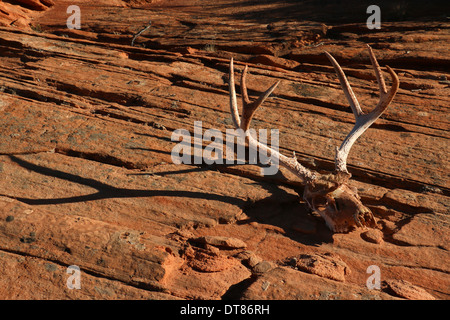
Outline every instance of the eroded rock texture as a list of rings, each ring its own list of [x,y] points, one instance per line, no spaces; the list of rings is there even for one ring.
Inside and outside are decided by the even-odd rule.
[[[215,1],[204,7],[204,1],[114,1],[78,1],[82,16],[80,31],[66,29],[67,9],[72,1],[32,1],[0,2],[0,270],[0,299],[337,299],[446,299],[450,298],[449,253],[449,22],[434,11],[421,13],[429,18],[421,20],[416,8],[387,9],[381,30],[368,30],[365,24],[366,14],[342,16],[334,1],[325,1],[322,10],[293,1]],[[193,135],[194,121],[202,121],[203,129],[214,128],[223,131],[232,127],[228,102],[228,62],[233,55],[237,73],[249,64],[248,91],[253,97],[279,79],[282,83],[254,117],[254,128],[279,128],[281,152],[288,155],[295,151],[300,163],[314,169],[333,170],[334,151],[353,126],[353,117],[332,68],[323,52],[328,51],[341,63],[365,111],[378,102],[376,83],[364,45],[370,43],[381,65],[390,65],[398,74],[402,85],[392,105],[353,147],[348,161],[353,183],[377,218],[379,228],[332,235],[322,220],[307,211],[297,192],[303,189],[297,180],[286,172],[273,177],[263,177],[256,165],[173,164],[171,133],[176,129],[186,129]],[[81,290],[67,289],[67,266],[78,265],[81,271]],[[379,266],[381,289],[369,290],[366,285],[370,265]],[[151,21],[151,26],[131,43],[132,38]]]

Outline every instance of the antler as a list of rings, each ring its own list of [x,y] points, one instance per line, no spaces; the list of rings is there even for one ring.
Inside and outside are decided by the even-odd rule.
[[[392,86],[388,92],[378,63],[370,47],[368,45],[370,57],[378,83],[380,92],[380,100],[376,107],[369,113],[365,114],[362,110],[350,86],[342,69],[336,61],[330,54],[326,53],[335,69],[346,97],[356,119],[356,123],[339,148],[336,148],[335,173],[324,174],[305,168],[298,162],[295,156],[291,158],[285,156],[261,143],[251,135],[249,128],[251,120],[257,108],[262,104],[278,85],[278,81],[263,93],[253,102],[249,101],[246,84],[247,66],[244,68],[241,79],[241,89],[243,108],[242,117],[239,116],[235,88],[233,59],[231,59],[229,85],[231,115],[235,126],[241,135],[247,137],[249,146],[260,150],[262,149],[274,159],[302,179],[305,185],[303,192],[303,198],[312,210],[322,216],[329,228],[335,232],[347,232],[356,227],[376,226],[376,221],[370,210],[362,204],[356,188],[351,187],[348,183],[351,176],[347,170],[346,164],[349,151],[354,143],[387,108],[397,92],[399,85],[398,77],[391,68],[386,67],[392,78]]]
[[[399,80],[395,72],[388,66],[386,66],[387,70],[391,76],[392,80],[391,90],[387,91],[384,79],[379,65],[370,46],[368,46],[370,58],[376,77],[379,86],[380,96],[379,104],[369,113],[365,114],[362,110],[350,85],[342,69],[335,59],[327,52],[325,53],[331,62],[337,74],[342,88],[349,103],[356,120],[355,125],[345,139],[340,147],[336,149],[335,165],[336,171],[341,172],[348,173],[346,164],[348,155],[353,144],[381,115],[387,108],[393,99],[399,87]]]
[[[241,76],[241,91],[243,108],[242,113],[242,117],[239,116],[235,87],[233,58],[231,58],[230,65],[229,85],[230,101],[230,108],[233,121],[236,129],[241,129],[248,140],[249,146],[256,148],[265,150],[269,156],[278,160],[279,163],[304,180],[305,182],[313,180],[316,178],[316,173],[302,166],[296,159],[295,155],[291,158],[285,156],[261,143],[250,134],[249,128],[251,120],[256,110],[269,96],[273,92],[280,82],[279,80],[263,93],[260,96],[257,100],[250,102],[247,91],[246,78],[248,68],[246,65]]]

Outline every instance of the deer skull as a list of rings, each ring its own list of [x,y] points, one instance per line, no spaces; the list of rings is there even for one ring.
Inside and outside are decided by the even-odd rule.
[[[250,133],[249,128],[251,120],[256,110],[275,89],[278,85],[279,81],[266,90],[257,100],[250,102],[247,92],[246,81],[247,67],[246,65],[241,77],[241,92],[243,104],[242,117],[239,116],[234,80],[234,70],[233,59],[231,59],[229,85],[231,115],[236,129],[242,129],[246,136],[249,146],[255,148],[262,148],[278,159],[279,163],[302,179],[305,185],[303,198],[312,210],[320,215],[325,221],[328,227],[334,232],[348,232],[357,227],[375,227],[376,223],[373,215],[367,207],[363,205],[355,188],[349,185],[351,175],[347,170],[346,166],[348,154],[354,142],[381,116],[393,99],[399,87],[398,77],[390,67],[386,67],[392,79],[392,85],[389,91],[387,90],[381,70],[370,46],[368,46],[370,59],[377,79],[380,93],[379,104],[368,114],[363,112],[342,69],[336,61],[329,53],[325,52],[336,72],[345,95],[356,119],[355,125],[336,152],[335,161],[335,171],[327,174],[320,173],[306,168],[299,163],[296,157],[287,157],[257,141]]]

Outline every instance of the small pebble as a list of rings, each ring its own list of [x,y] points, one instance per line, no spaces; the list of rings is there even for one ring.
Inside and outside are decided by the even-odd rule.
[[[266,261],[261,261],[253,267],[252,271],[256,274],[262,274],[272,269],[273,267],[273,266],[270,262]]]
[[[9,216],[6,217],[6,222],[10,222],[14,220],[14,216],[9,215]]]
[[[361,236],[365,241],[373,243],[379,244],[383,243],[383,232],[377,229],[370,229],[361,234]]]

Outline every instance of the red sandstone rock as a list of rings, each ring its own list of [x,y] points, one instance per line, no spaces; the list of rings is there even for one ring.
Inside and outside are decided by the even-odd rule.
[[[318,275],[319,276],[334,280],[341,281],[345,281],[345,276],[350,274],[350,269],[346,264],[339,256],[328,253],[323,254],[302,254],[292,258],[287,258],[292,262],[287,262],[296,268],[302,271]]]
[[[54,1],[50,0],[16,0],[15,2],[25,7],[35,10],[42,11],[46,10],[50,7],[54,5]]]
[[[423,289],[417,286],[415,286],[408,282],[403,280],[388,280],[386,282],[389,288],[397,295],[404,298],[411,300],[435,300],[435,298]]]
[[[82,7],[82,30],[69,30],[64,27],[72,1],[27,1],[37,7],[0,2],[0,251],[0,299],[219,299],[229,297],[240,299],[448,299],[450,286],[448,260],[449,201],[448,38],[449,23],[436,19],[384,23],[381,30],[367,30],[364,23],[346,20],[322,23],[340,11],[332,4],[318,11],[313,4],[302,7],[288,2],[235,2],[217,1],[205,8],[202,1],[95,1],[78,1]],[[332,235],[320,218],[311,214],[297,194],[302,191],[301,183],[285,171],[274,177],[261,177],[260,168],[253,165],[224,165],[173,164],[171,134],[176,128],[193,132],[194,121],[202,120],[203,128],[231,129],[228,90],[228,62],[233,55],[237,74],[249,64],[248,87],[252,98],[279,79],[281,84],[254,117],[255,128],[280,128],[280,151],[289,156],[294,149],[301,164],[317,169],[333,170],[335,150],[355,122],[332,68],[322,52],[329,51],[341,63],[365,111],[378,103],[376,83],[364,47],[367,42],[373,47],[381,66],[388,64],[400,75],[400,90],[385,115],[356,142],[348,159],[353,185],[376,216],[379,228]],[[67,290],[67,266],[76,265],[81,268],[82,290]],[[369,265],[380,268],[381,290],[369,290],[366,286]],[[152,19],[152,26],[131,44],[132,37]],[[297,257],[295,269],[285,259]]]

